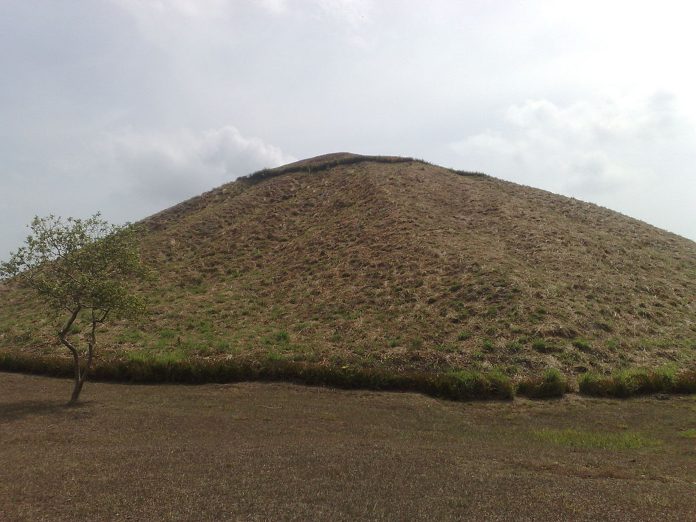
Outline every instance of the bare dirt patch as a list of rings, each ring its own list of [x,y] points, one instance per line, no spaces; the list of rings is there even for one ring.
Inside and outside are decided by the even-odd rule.
[[[423,520],[427,519],[546,520],[688,520],[696,511],[696,443],[682,434],[696,428],[696,400],[689,396],[660,401],[648,398],[623,401],[580,398],[576,396],[549,402],[519,400],[512,403],[451,403],[413,394],[361,392],[258,383],[192,386],[135,386],[89,383],[81,407],[63,408],[71,384],[68,380],[0,373],[0,520],[166,519],[171,520]],[[633,435],[651,443],[610,450],[592,441],[632,439]],[[564,435],[557,437],[538,437],[539,432]]]

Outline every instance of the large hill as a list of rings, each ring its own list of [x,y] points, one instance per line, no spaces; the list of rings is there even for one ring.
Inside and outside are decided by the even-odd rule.
[[[693,368],[696,364],[696,243],[595,205],[482,175],[455,171],[406,158],[361,156],[344,153],[318,157],[245,177],[144,219],[143,255],[158,272],[158,280],[142,289],[149,296],[151,315],[139,325],[120,324],[102,335],[101,358],[221,358],[244,361],[293,360],[329,365],[425,370],[498,367],[518,376],[552,366],[569,373],[597,369],[670,364]],[[41,309],[30,296],[6,284],[0,308],[0,348],[41,354],[56,350],[50,319],[35,320]]]

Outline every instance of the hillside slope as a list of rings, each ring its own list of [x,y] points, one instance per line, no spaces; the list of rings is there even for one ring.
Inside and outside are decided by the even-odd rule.
[[[119,325],[103,335],[101,357],[166,358],[207,357],[257,361],[287,359],[325,364],[426,370],[433,369],[499,367],[510,373],[523,374],[554,366],[568,373],[627,366],[696,365],[696,243],[600,207],[485,176],[461,173],[406,158],[364,157],[343,153],[319,157],[249,176],[182,203],[145,220],[144,255],[160,274],[157,283],[144,289],[150,299],[151,316],[138,325]],[[5,286],[0,307],[0,348],[42,353],[53,350],[49,327],[28,336],[38,308],[24,293]]]

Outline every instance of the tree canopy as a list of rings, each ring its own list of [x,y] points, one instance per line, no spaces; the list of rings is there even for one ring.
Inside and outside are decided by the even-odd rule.
[[[30,225],[31,233],[26,239],[25,244],[12,254],[10,260],[0,264],[0,278],[10,279],[33,290],[54,311],[66,314],[67,319],[57,337],[72,352],[75,368],[75,386],[71,403],[76,401],[90,368],[96,342],[96,328],[111,317],[135,317],[144,311],[144,302],[133,290],[133,282],[148,276],[149,272],[141,261],[136,227],[132,225],[119,226],[110,224],[97,214],[87,219],[62,218],[51,215],[47,217],[35,217]],[[73,325],[78,319],[90,324],[86,350],[81,350],[69,339]],[[81,365],[80,354],[86,351],[86,360]]]

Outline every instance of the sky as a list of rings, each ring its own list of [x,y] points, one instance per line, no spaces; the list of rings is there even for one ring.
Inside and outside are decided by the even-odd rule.
[[[33,215],[89,216],[99,211],[111,222],[134,221],[255,170],[321,154],[340,151],[416,157],[448,167],[473,171],[597,203],[696,241],[696,70],[694,64],[696,4],[669,0],[655,1],[357,0],[0,0],[0,260],[21,245]]]

